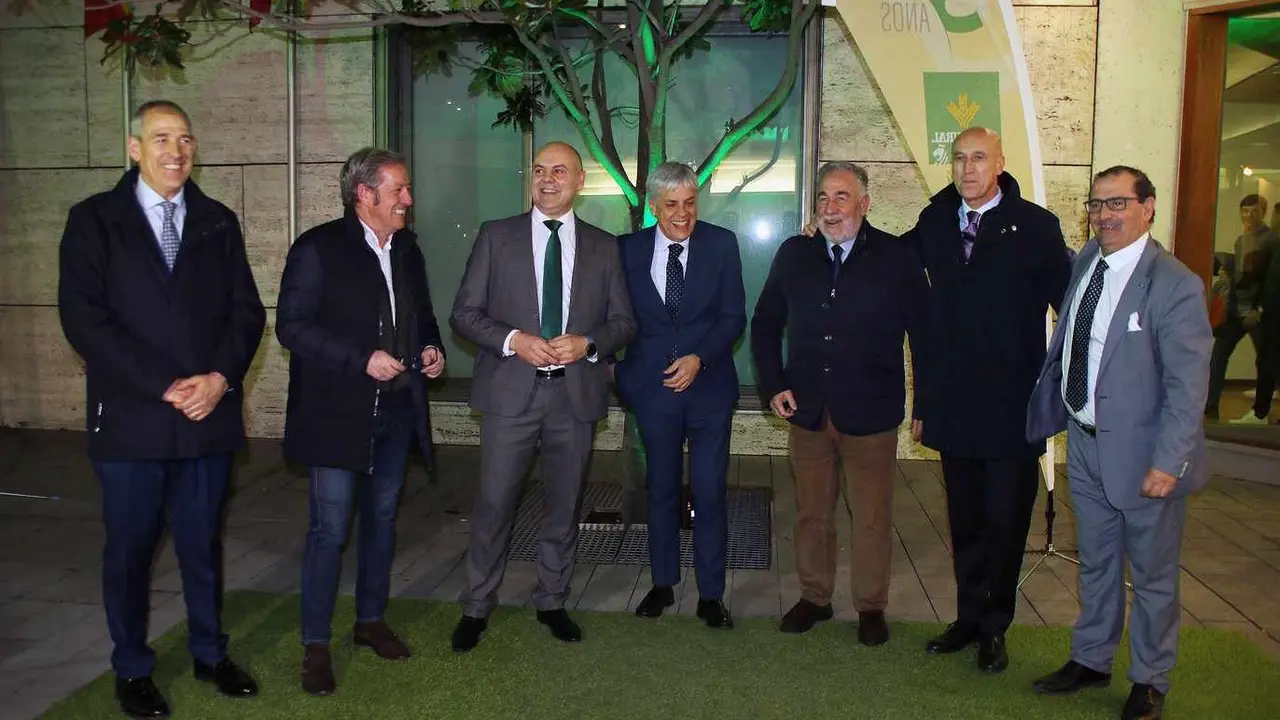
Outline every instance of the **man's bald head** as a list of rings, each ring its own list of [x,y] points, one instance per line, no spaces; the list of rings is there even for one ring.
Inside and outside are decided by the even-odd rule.
[[[971,209],[976,209],[994,198],[999,190],[998,179],[1005,166],[1001,140],[998,133],[988,128],[972,127],[963,131],[954,139],[952,148],[953,170],[953,181],[958,192]]]

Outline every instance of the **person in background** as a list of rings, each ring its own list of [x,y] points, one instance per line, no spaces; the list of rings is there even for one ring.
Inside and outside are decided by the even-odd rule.
[[[1242,199],[1239,206],[1242,232],[1235,242],[1231,268],[1231,283],[1224,322],[1216,328],[1205,412],[1206,419],[1219,420],[1219,405],[1230,359],[1240,341],[1247,335],[1254,345],[1256,378],[1263,376],[1263,327],[1261,323],[1263,278],[1273,250],[1280,242],[1264,221],[1268,201],[1259,195],[1251,193]],[[1245,412],[1241,417],[1232,420],[1237,424],[1266,424],[1266,417],[1256,415],[1256,408]]]

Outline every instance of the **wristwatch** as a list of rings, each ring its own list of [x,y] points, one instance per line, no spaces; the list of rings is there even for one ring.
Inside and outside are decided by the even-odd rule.
[[[593,340],[588,339],[588,344],[586,348],[586,352],[585,357],[589,358],[594,357],[597,353],[597,348]]]

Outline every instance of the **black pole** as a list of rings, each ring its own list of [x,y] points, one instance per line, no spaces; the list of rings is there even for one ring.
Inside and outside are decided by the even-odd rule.
[[[1047,547],[1053,547],[1053,526],[1055,514],[1054,507],[1054,490],[1050,488],[1047,492],[1046,510],[1045,514],[1047,522],[1046,535],[1046,539]]]

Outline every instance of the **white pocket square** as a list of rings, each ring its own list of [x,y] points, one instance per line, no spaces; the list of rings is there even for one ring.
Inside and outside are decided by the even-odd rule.
[[[1139,312],[1132,312],[1128,319],[1128,332],[1138,332],[1142,330],[1139,321]]]

